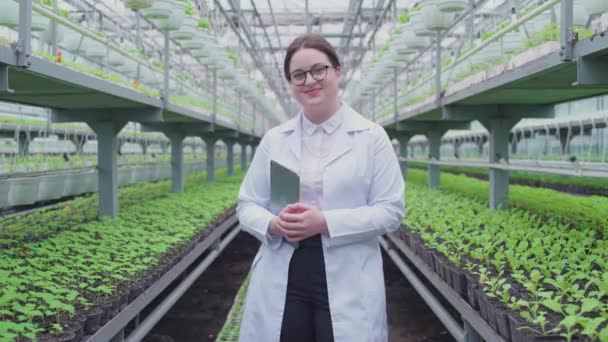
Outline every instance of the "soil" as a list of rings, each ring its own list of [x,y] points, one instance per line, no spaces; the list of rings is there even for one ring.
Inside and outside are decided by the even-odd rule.
[[[240,233],[154,328],[143,341],[148,342],[208,342],[215,341],[217,335],[221,330],[237,292],[249,270],[260,243],[248,233]],[[389,258],[383,253],[385,279],[387,294],[387,307],[389,331],[389,342],[442,341],[455,341],[452,337]]]

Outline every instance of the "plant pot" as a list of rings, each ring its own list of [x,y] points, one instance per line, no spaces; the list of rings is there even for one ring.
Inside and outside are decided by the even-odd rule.
[[[425,48],[429,43],[429,39],[419,35],[415,33],[414,25],[410,24],[404,28],[402,33],[401,38],[406,47],[413,52],[416,52],[416,50]]]
[[[589,15],[593,16],[594,15],[598,15],[608,11],[608,3],[604,0],[581,0],[579,1],[584,7]]]
[[[437,0],[437,1],[436,5],[439,10],[443,12],[459,12],[465,10],[468,6],[468,0]]]
[[[14,28],[18,27],[19,19],[19,4],[16,2],[11,0],[5,1],[0,2],[0,26],[4,26]]]
[[[11,183],[9,179],[0,179],[0,209],[9,205],[9,196],[11,185]]]
[[[89,40],[82,35],[74,31],[68,30],[64,36],[65,36],[62,44],[65,49],[76,54],[84,53],[87,49],[87,47]]]
[[[443,31],[448,29],[453,24],[454,20],[454,14],[440,11],[436,5],[437,0],[425,0],[421,5],[422,19],[424,23],[426,29],[430,31]]]
[[[140,12],[145,18],[150,19],[166,19],[171,15],[174,2],[173,0],[154,0],[152,4],[148,7],[141,10]]]
[[[107,53],[107,46],[97,41],[91,40],[90,39],[85,52],[85,55],[92,59],[94,59],[98,61],[102,61],[106,59]]]
[[[153,5],[153,0],[125,0],[125,5],[129,8],[135,10],[149,8]]]
[[[185,15],[185,10],[186,6],[185,3],[178,1],[172,1],[172,10],[169,17],[162,19],[151,19],[157,29],[161,31],[174,31],[179,30],[183,22]],[[156,0],[159,1],[168,1],[166,0]]]
[[[56,199],[62,197],[65,189],[65,185],[66,175],[62,174],[57,174],[55,175],[46,175],[40,177],[40,183],[39,187],[38,200],[43,200]]]
[[[506,310],[502,308],[496,308],[495,312],[497,331],[502,338],[506,341],[510,341],[511,338],[510,333],[510,326]]]
[[[100,325],[103,326],[109,322],[110,318],[110,316],[113,304],[110,302],[106,302],[102,304],[101,309],[103,310],[102,314],[100,318]]]
[[[39,34],[39,39],[44,42],[48,44],[52,44],[53,42],[52,31],[52,21],[49,21],[47,28]],[[57,24],[56,27],[56,39],[57,43],[61,43],[64,40],[65,36],[65,30],[62,25]]]
[[[45,31],[49,27],[50,19],[39,14],[35,12],[32,13],[31,24],[31,31],[34,32],[40,32]]]
[[[108,64],[113,67],[119,67],[124,65],[129,59],[124,56],[120,53],[112,49],[110,49],[108,53]]]
[[[467,300],[467,280],[464,272],[458,268],[455,267],[450,270],[452,271],[451,275],[452,287],[456,293],[457,293],[465,300]]]
[[[197,22],[192,16],[186,15],[183,21],[182,25],[180,29],[171,33],[170,35],[172,39],[179,40],[191,40],[195,37],[197,30]]]
[[[64,331],[62,334],[62,335],[57,338],[57,342],[73,342],[77,341],[77,337],[75,332],[68,332]]]
[[[416,36],[426,37],[436,35],[431,31],[429,31],[426,27],[421,11],[417,11],[410,14],[410,20],[411,28]]]
[[[472,275],[466,274],[467,294],[467,300],[470,306],[475,310],[479,310],[479,304],[476,292],[477,292],[477,285]]]
[[[9,197],[9,205],[13,206],[18,205],[30,204],[35,203],[38,199],[38,193],[40,181],[39,177],[26,177],[22,178],[15,178],[11,179],[11,189]]]
[[[95,308],[84,314],[87,318],[87,319],[85,323],[85,334],[89,335],[93,334],[99,330],[101,317],[104,311],[98,308]]]

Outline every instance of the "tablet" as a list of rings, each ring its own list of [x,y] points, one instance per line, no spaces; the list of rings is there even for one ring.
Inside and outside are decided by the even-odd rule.
[[[270,211],[276,215],[285,207],[289,204],[295,203],[299,201],[300,183],[299,177],[296,173],[277,162],[271,159],[270,166],[270,192],[271,196]]]

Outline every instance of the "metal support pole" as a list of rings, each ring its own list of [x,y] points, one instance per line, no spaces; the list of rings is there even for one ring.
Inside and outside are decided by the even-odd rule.
[[[466,342],[482,342],[481,336],[479,334],[471,325],[468,321],[464,320],[464,337],[463,341]]]
[[[234,174],[234,142],[232,141],[228,141],[226,142],[225,142],[227,150],[227,168],[228,176],[233,176]]]
[[[429,141],[429,147],[428,158],[431,159],[440,160],[440,155],[441,137],[445,134],[445,130],[441,129],[435,129],[437,130],[432,130],[426,133],[427,138]],[[428,165],[428,188],[438,188],[440,184],[440,165]]]
[[[118,142],[117,135],[128,122],[105,121],[101,122],[96,122],[88,123],[91,128],[95,131],[98,143],[98,173],[99,205],[99,217],[107,216],[114,217],[118,215],[118,171],[117,162]]]
[[[183,141],[185,137],[184,133],[176,132],[172,132],[165,135],[171,140],[171,158],[172,180],[172,192],[180,193],[184,191],[184,170],[183,147]]]
[[[83,154],[83,149],[85,141],[84,140],[86,139],[82,138],[82,142],[81,139],[80,141],[77,135],[74,135],[71,140],[74,145],[75,145],[76,149],[76,154],[80,156],[81,155]]]
[[[397,120],[398,120],[398,74],[397,69],[393,69],[393,116],[395,125],[397,130],[399,130],[400,126],[400,125]]]
[[[213,99],[212,100],[212,122],[210,127],[210,131],[213,132],[215,128],[216,119],[217,111],[217,69],[213,69],[212,95]]]
[[[435,66],[435,77],[436,97],[435,102],[437,106],[440,106],[441,100],[441,34],[439,30],[436,34],[436,43]]]
[[[511,129],[516,123],[518,119],[499,117],[481,121],[488,131],[489,141],[489,163],[508,162],[509,146],[509,133]],[[493,209],[506,209],[508,206],[508,189],[509,185],[508,170],[496,169],[491,168],[489,171],[490,191],[489,206]]]
[[[460,148],[461,142],[457,139],[455,139],[453,143],[454,152],[454,156],[457,158],[459,158],[460,154]]]
[[[167,108],[169,103],[169,74],[170,52],[170,44],[169,31],[164,31],[164,63],[163,96],[163,104],[164,108]]]
[[[309,9],[309,1],[307,0],[305,0],[305,9],[306,27],[306,31],[307,33],[311,33],[311,23]]]
[[[573,49],[573,31],[572,27],[573,23],[573,0],[561,0],[560,9],[561,10],[560,17],[560,25],[561,25],[560,35],[561,53],[560,53],[562,61],[569,61],[573,60],[574,56]]]
[[[399,156],[403,158],[407,158],[408,156],[408,144],[409,140],[413,137],[413,134],[404,132],[397,137],[397,139],[399,143]],[[403,161],[399,163],[401,168],[403,178],[404,177],[405,179],[407,175],[407,162]]]
[[[51,52],[54,57],[56,55],[58,50],[57,37],[58,28],[57,23],[53,20],[51,20],[50,23],[51,35],[52,39],[51,46]],[[54,7],[54,11],[57,12],[58,10],[57,4],[57,0],[53,0]]]
[[[252,143],[250,146],[251,146],[251,152],[250,161],[252,161],[254,157],[257,147],[258,146]]]
[[[19,66],[28,68],[31,64],[30,58],[31,54],[31,22],[33,13],[32,10],[32,0],[21,0],[19,6],[19,22],[18,41],[16,49],[17,51],[17,66]]]
[[[207,178],[208,182],[215,182],[216,178],[215,173],[215,145],[217,140],[212,137],[202,137],[205,142],[206,146],[207,156],[206,164],[207,170]]]
[[[143,155],[147,155],[147,153],[148,143],[144,142],[141,142],[140,145],[142,149],[142,153]]]
[[[245,171],[247,168],[247,147],[246,143],[242,142],[240,143],[241,149],[241,167],[242,171]]]
[[[18,142],[17,140],[18,146],[18,155],[23,157],[29,155],[29,144],[30,142],[28,138],[28,134],[25,132],[20,132],[18,136]]]

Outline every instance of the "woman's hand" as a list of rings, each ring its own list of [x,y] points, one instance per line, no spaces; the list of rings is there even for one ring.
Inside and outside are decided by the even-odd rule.
[[[327,233],[327,226],[323,212],[314,207],[300,203],[296,203],[287,206],[277,216],[273,218],[270,224],[270,232],[275,235],[284,236],[289,242],[298,242],[316,234]]]

